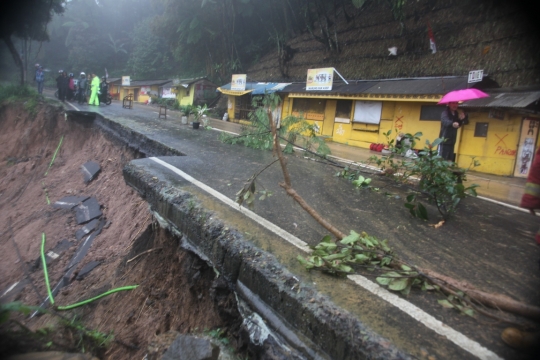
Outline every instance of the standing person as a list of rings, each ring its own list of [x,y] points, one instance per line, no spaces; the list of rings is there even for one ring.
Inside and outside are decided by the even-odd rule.
[[[87,77],[87,86],[86,97],[89,99],[91,95],[91,87],[92,75],[90,72]]]
[[[36,72],[35,76],[35,80],[37,84],[37,90],[40,95],[42,95],[44,82],[44,78],[45,74],[44,74],[42,66],[39,66]]]
[[[101,79],[100,89],[100,93],[101,101],[104,102],[107,100],[108,86],[108,84],[105,76],[102,76]]]
[[[78,84],[78,104],[82,104],[86,102],[87,81],[85,72],[81,72],[80,77]]]
[[[450,161],[454,161],[454,151],[457,135],[457,129],[464,125],[468,124],[468,115],[458,109],[458,102],[450,102],[445,110],[441,113],[441,126],[439,138],[444,138],[444,140],[439,146],[439,155],[444,159]]]
[[[69,73],[68,84],[67,100],[69,101],[73,100],[73,99],[75,95],[75,86],[74,75],[73,73]]]
[[[61,99],[61,95],[62,81],[63,83],[62,76],[63,70],[59,70],[58,75],[58,77],[56,79],[57,86],[58,98]]]
[[[64,103],[68,92],[69,79],[66,72],[64,70],[57,80],[57,84],[59,87],[59,99]]]
[[[100,81],[98,77],[93,73],[92,72],[91,92],[91,96],[89,101],[89,105],[94,105],[99,106],[99,102],[98,93],[100,85]]]

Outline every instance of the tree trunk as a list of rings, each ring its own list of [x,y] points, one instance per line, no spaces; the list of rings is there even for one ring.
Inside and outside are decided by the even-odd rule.
[[[8,48],[15,62],[15,63],[20,70],[20,86],[24,85],[25,77],[25,73],[23,63],[19,53],[17,51],[11,39],[11,35],[6,35],[2,37]]]
[[[540,321],[540,309],[539,307],[522,303],[502,294],[493,293],[489,293],[479,290],[471,284],[465,281],[455,279],[427,269],[418,269],[423,273],[429,276],[430,278],[435,279],[462,291],[471,298],[489,307],[509,312]]]

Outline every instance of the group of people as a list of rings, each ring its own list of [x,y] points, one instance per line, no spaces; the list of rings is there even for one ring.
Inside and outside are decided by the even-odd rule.
[[[59,99],[64,102],[66,100],[70,101],[75,99],[80,104],[84,104],[89,96],[88,105],[94,105],[99,106],[99,93],[108,93],[108,84],[104,75],[100,79],[96,74],[92,73],[87,76],[84,72],[80,72],[79,79],[75,79],[74,74],[59,70],[56,80]],[[42,95],[45,77],[43,67],[36,63],[35,67],[36,67],[34,80],[36,81],[38,93]]]
[[[94,73],[88,75],[88,79],[84,72],[81,72],[77,81],[75,81],[73,73],[68,74],[64,71],[60,70],[59,75],[56,79],[58,89],[59,99],[62,101],[68,100],[69,101],[74,99],[75,97],[79,104],[85,104],[87,96],[89,96],[88,105],[92,105],[99,106],[99,94],[108,92],[108,85],[105,77],[100,78]]]

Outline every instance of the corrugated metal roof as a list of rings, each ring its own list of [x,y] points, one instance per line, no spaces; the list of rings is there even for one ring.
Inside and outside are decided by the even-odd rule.
[[[434,78],[395,79],[370,81],[366,80],[350,81],[348,85],[342,82],[333,84],[332,90],[326,91],[307,91],[305,83],[299,83],[293,84],[285,88],[282,92],[292,93],[333,94],[376,94],[399,95],[443,95],[448,92],[454,90],[467,88],[468,77],[462,77]]]
[[[373,94],[402,94],[409,95],[422,94],[443,95],[450,91],[467,88],[468,77],[456,77],[454,78],[430,78],[408,79],[390,80],[380,81],[375,85],[369,89],[368,93]]]
[[[170,81],[171,80],[131,80],[130,83],[129,87],[148,86],[157,85],[161,85]]]
[[[540,91],[532,91],[528,92],[487,92],[491,97],[467,101],[460,105],[462,106],[467,107],[501,107],[524,108],[540,100]]]
[[[292,84],[286,87],[282,92],[291,93],[306,93],[321,94],[328,93],[337,94],[335,93],[344,94],[357,94],[366,93],[366,91],[377,83],[372,81],[349,81],[349,85],[342,83],[334,83],[331,91],[325,90],[322,91],[318,90],[306,90],[306,83],[298,83]]]
[[[259,95],[267,93],[272,93],[277,91],[281,91],[291,83],[263,83],[247,82],[246,84],[245,91],[253,90],[250,92],[255,95]],[[228,83],[228,84],[222,86],[219,88],[226,90],[230,90],[232,84]]]

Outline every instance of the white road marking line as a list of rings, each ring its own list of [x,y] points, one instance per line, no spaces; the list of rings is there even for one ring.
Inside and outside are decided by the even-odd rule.
[[[72,104],[68,101],[66,103],[75,109],[75,110],[80,111],[82,111],[74,105]]]
[[[169,169],[193,184],[207,192],[219,200],[242,213],[274,233],[305,252],[311,252],[311,250],[306,242],[303,241],[272,223],[244,207],[239,205],[235,202],[219,192],[199,181],[175,167],[155,157],[150,157],[149,159]]]
[[[8,288],[0,297],[2,297],[9,293],[12,290],[18,285],[20,281],[19,281],[15,283]]]
[[[360,286],[383,299],[401,310],[430,329],[441,335],[478,358],[484,360],[503,360],[498,355],[438,320],[411,303],[403,299],[361,275],[348,275],[347,277],[355,283]]]
[[[377,284],[366,278],[360,275],[349,275],[348,279],[386,301],[396,307],[424,325],[428,328],[443,336],[461,348],[482,360],[503,360],[499,356],[483,346],[447,325],[436,319],[416,306],[381,287]],[[306,252],[311,251],[307,243],[288,233],[274,224],[236,203],[217,191],[192,177],[174,166],[154,157],[150,157],[149,159],[169,169],[193,184],[214,196],[221,201],[244,214],[300,249]]]

